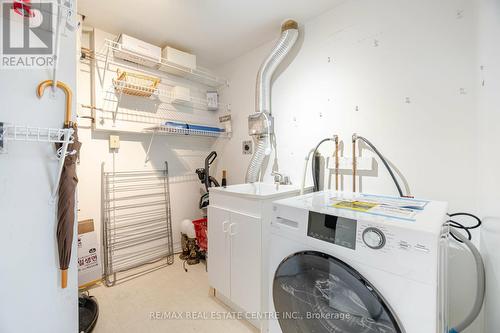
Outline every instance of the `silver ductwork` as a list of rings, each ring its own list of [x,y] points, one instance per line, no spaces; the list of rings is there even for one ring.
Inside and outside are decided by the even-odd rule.
[[[296,21],[288,20],[282,24],[281,31],[281,36],[269,55],[262,64],[257,75],[256,90],[256,100],[255,105],[256,109],[256,113],[249,116],[248,121],[249,129],[249,133],[254,139],[256,148],[248,168],[246,179],[246,183],[253,183],[259,181],[259,176],[265,157],[271,153],[271,136],[274,135],[274,119],[271,112],[271,83],[272,77],[276,69],[292,48],[297,40],[298,36],[298,25]]]

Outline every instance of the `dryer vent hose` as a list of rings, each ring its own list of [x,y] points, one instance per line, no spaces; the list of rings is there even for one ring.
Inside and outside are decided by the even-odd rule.
[[[257,142],[255,151],[251,159],[248,169],[246,177],[246,183],[253,183],[259,181],[259,177],[260,171],[266,155],[267,143],[267,139],[265,136],[261,136]]]
[[[246,183],[252,183],[257,181],[265,158],[266,152],[269,153],[270,147],[266,147],[266,141],[270,142],[271,138],[274,132],[270,130],[271,124],[268,117],[272,114],[271,109],[271,91],[273,75],[277,68],[291,50],[298,38],[299,33],[297,21],[292,20],[288,20],[281,25],[281,35],[271,52],[264,61],[261,66],[257,75],[255,98],[255,105],[256,113],[264,114],[267,122],[266,126],[270,131],[266,134],[260,133],[257,140],[257,146],[250,162],[246,177]]]

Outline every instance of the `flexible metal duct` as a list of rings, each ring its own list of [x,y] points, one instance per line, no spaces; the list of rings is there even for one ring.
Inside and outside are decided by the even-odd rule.
[[[256,148],[251,160],[246,177],[246,183],[252,183],[258,181],[259,174],[266,155],[270,153],[271,149],[270,145],[271,143],[270,136],[274,134],[273,119],[271,115],[271,83],[272,77],[276,69],[291,49],[297,40],[298,36],[298,23],[292,20],[288,20],[282,24],[281,31],[281,36],[269,56],[265,60],[258,71],[256,86],[256,114],[249,116],[249,128],[251,134],[256,140]],[[259,121],[263,123],[260,127],[260,131],[255,130],[255,121]]]
[[[272,76],[276,69],[294,45],[298,37],[298,23],[292,20],[285,21],[281,26],[282,33],[280,38],[269,55],[262,64],[257,76],[256,89],[256,112],[267,112],[271,115],[271,84]]]

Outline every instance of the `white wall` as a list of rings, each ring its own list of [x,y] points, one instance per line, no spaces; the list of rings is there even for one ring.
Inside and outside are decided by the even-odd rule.
[[[9,142],[8,154],[0,154],[0,218],[2,230],[0,234],[0,250],[2,264],[0,268],[0,332],[5,333],[31,332],[56,333],[76,332],[78,328],[76,249],[76,227],[73,245],[73,253],[68,275],[68,288],[61,289],[60,274],[56,238],[56,206],[49,204],[52,188],[56,175],[57,166],[54,145],[46,143]],[[64,120],[65,98],[64,93],[58,89],[55,97],[51,97],[51,92],[48,88],[41,100],[36,97],[36,87],[40,82],[52,78],[46,70],[0,70],[1,105],[0,110],[0,121],[14,124],[58,128],[62,127]],[[61,41],[61,48],[58,79],[68,84],[76,92],[76,34],[68,31]]]
[[[197,104],[194,108],[173,105],[160,96],[160,100],[125,96],[119,104],[118,121],[113,125],[111,111],[115,110],[117,96],[113,91],[111,79],[116,77],[115,72],[117,68],[134,71],[134,66],[114,58],[103,83],[99,82],[103,74],[103,62],[99,62],[99,70],[94,68],[96,84],[94,88],[96,106],[107,111],[96,111],[97,132],[92,130],[90,120],[80,117],[80,138],[83,143],[79,171],[82,182],[79,187],[79,220],[93,219],[97,230],[101,230],[101,164],[105,162],[105,172],[113,171],[113,153],[109,148],[109,134],[120,135],[120,148],[115,155],[115,171],[165,169],[165,160],[169,163],[174,249],[180,251],[180,222],[184,219],[196,219],[201,217],[202,213],[198,208],[202,188],[194,169],[204,167],[204,160],[208,153],[224,144],[224,140],[203,137],[181,136],[155,136],[149,156],[150,160],[145,164],[146,155],[152,134],[138,133],[145,129],[169,120],[174,120],[194,123],[218,125],[217,112],[204,110]],[[90,115],[89,110],[79,105],[91,105],[91,82],[89,65],[79,63],[79,85],[78,102],[80,115]],[[160,72],[151,69],[150,75],[161,75],[162,81],[160,88],[163,92],[173,85],[180,85],[190,88],[192,96],[201,98],[205,97],[207,87]],[[99,52],[105,51],[103,45],[106,38],[113,40],[117,37],[96,28],[92,38],[90,32],[93,28],[87,27],[83,37],[83,44],[94,48]],[[220,172],[216,177],[220,180]]]
[[[289,64],[274,82],[272,98],[273,114],[275,119],[280,171],[291,176],[292,182],[300,184],[303,161],[306,154],[322,138],[336,134],[345,142],[344,156],[351,157],[351,135],[355,132],[371,140],[405,177],[413,196],[450,202],[450,211],[468,211],[485,216],[478,202],[478,159],[477,96],[479,88],[477,58],[477,8],[475,3],[466,0],[424,1],[383,0],[379,1],[357,0],[347,1],[328,12],[308,22],[302,22],[300,49],[287,59]],[[236,59],[218,69],[218,73],[229,78],[231,85],[222,98],[232,106],[234,137],[223,151],[219,167],[228,169],[230,183],[243,183],[250,157],[241,154],[241,141],[250,139],[247,133],[247,116],[254,112],[255,80],[258,68],[274,44],[269,43]],[[376,177],[361,177],[362,192],[397,194],[394,186],[382,164],[378,163]],[[345,174],[341,188],[348,191],[352,189],[352,178]],[[453,299],[472,299],[473,288],[467,288],[466,292]],[[464,275],[459,280],[474,286],[474,277]],[[265,173],[265,181],[271,181],[272,158]],[[466,312],[465,308],[452,314],[455,321]],[[323,152],[331,155],[333,146],[324,145]],[[477,333],[481,331],[479,320],[470,332]],[[374,156],[368,151],[363,149],[363,156]],[[308,184],[311,178],[308,170]]]
[[[350,136],[355,132],[370,139],[403,174],[415,196],[450,201],[451,211],[459,210],[476,211],[477,182],[474,178],[477,169],[475,148],[477,141],[476,129],[473,125],[476,117],[476,50],[470,45],[475,45],[476,8],[470,1],[398,1],[394,0],[374,1],[357,0],[345,2],[324,15],[305,23],[301,30],[302,39],[300,49],[291,63],[274,82],[272,98],[277,134],[280,171],[291,176],[293,183],[300,184],[303,157],[322,138],[338,133],[345,142],[344,156],[351,156]],[[235,136],[224,151],[220,167],[228,169],[230,183],[243,182],[250,157],[241,155],[241,140],[248,140],[246,116],[254,112],[254,93],[255,79],[258,68],[273,44],[269,43],[219,68],[217,72],[229,78],[231,85],[223,97],[233,110]],[[379,166],[377,177],[362,177],[362,191],[395,194],[395,189],[383,166]],[[351,190],[351,180],[345,176],[343,190]],[[271,162],[264,176],[270,180]],[[333,148],[325,145],[324,152],[331,153]],[[369,156],[369,152],[364,149],[363,154]]]
[[[499,158],[497,153],[498,135],[500,131],[500,114],[497,109],[500,104],[500,96],[498,92],[500,88],[500,45],[498,41],[500,30],[500,2],[493,0],[480,0],[479,15],[479,57],[478,61],[480,70],[478,82],[480,86],[479,93],[478,123],[479,143],[478,147],[479,155],[478,163],[480,170],[479,176],[480,199],[479,206],[485,215],[500,216],[500,207],[498,203],[500,196],[497,191],[497,186],[500,182],[500,176],[498,169]]]
[[[480,71],[479,82],[481,86],[479,93],[479,107],[478,128],[480,144],[478,146],[479,153],[478,164],[480,169],[479,176],[479,207],[482,213],[490,218],[486,219],[482,232],[481,246],[486,265],[487,279],[487,295],[485,307],[485,332],[497,332],[500,325],[500,288],[500,258],[497,245],[500,244],[500,195],[497,190],[500,182],[500,176],[498,170],[499,157],[498,152],[498,133],[500,133],[500,114],[498,110],[500,103],[500,45],[497,40],[500,33],[500,3],[495,0],[480,0],[479,5],[479,65]]]

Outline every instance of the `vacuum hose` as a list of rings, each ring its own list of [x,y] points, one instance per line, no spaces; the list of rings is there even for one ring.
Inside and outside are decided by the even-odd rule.
[[[461,241],[468,247],[472,254],[474,258],[476,264],[477,278],[478,276],[477,287],[477,292],[475,300],[474,305],[471,311],[464,320],[449,331],[449,333],[458,333],[463,331],[473,323],[480,313],[484,302],[485,294],[485,269],[483,260],[479,251],[469,239],[458,232],[451,230],[450,233],[454,238],[457,238]]]

